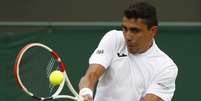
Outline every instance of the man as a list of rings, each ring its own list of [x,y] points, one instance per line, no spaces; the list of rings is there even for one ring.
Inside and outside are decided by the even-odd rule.
[[[99,80],[97,87],[95,96],[94,101],[171,101],[175,90],[175,81],[177,74],[178,69],[175,63],[163,52],[158,48],[154,40],[154,37],[157,32],[158,28],[158,23],[155,8],[151,5],[145,2],[138,2],[132,5],[131,5],[124,11],[124,15],[122,21],[122,31],[113,30],[106,33],[100,42],[97,48],[91,56],[89,60],[89,67],[86,73],[82,78],[79,85],[80,90],[80,94],[85,100],[83,101],[92,101],[94,87],[96,86],[96,82]]]

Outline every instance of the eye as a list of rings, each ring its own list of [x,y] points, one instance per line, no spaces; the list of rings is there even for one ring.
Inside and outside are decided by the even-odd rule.
[[[124,26],[122,26],[122,30],[123,32],[127,32],[129,30]]]
[[[133,33],[139,33],[141,30],[142,29],[136,28],[132,28],[129,30]]]

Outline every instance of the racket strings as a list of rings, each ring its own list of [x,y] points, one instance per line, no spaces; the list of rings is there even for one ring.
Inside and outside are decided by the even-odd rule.
[[[41,96],[50,96],[55,93],[58,88],[57,86],[54,86],[50,84],[49,80],[49,76],[52,71],[58,69],[59,63],[58,63],[50,52],[42,48],[34,47],[32,48],[31,48],[26,52],[23,55],[19,68],[20,77],[25,87],[31,92],[36,95]]]
[[[52,71],[54,64],[56,60],[52,57],[51,58],[46,68],[47,70],[47,78],[49,78],[50,74]]]
[[[49,79],[50,74],[53,70],[54,65],[56,61],[55,58],[51,57],[51,58],[46,68],[47,70],[47,78]],[[50,91],[49,93],[51,96],[54,92],[54,88],[55,86],[50,83],[49,82],[49,87]],[[58,66],[54,69],[58,70],[60,68]]]

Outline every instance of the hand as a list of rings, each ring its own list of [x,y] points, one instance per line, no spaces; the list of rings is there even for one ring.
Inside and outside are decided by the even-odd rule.
[[[80,95],[83,99],[83,101],[93,101],[93,91],[89,88],[82,88],[79,92],[79,97]]]
[[[84,101],[93,101],[93,99],[90,95],[87,95],[83,96]]]

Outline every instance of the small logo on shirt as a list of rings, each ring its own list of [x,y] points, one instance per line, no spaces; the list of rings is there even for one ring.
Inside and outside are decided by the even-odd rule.
[[[117,53],[117,56],[120,57],[126,57],[128,55],[124,53]]]
[[[96,54],[103,54],[104,52],[104,50],[98,50],[97,49]]]

